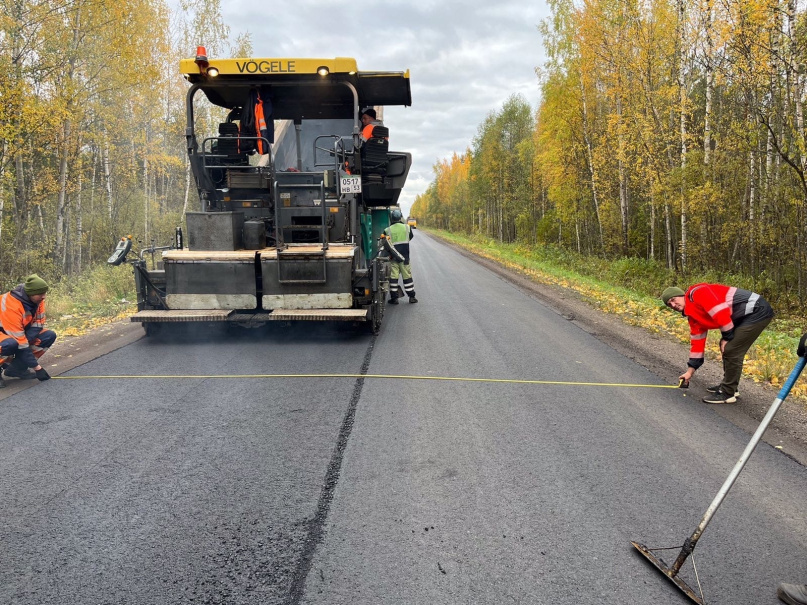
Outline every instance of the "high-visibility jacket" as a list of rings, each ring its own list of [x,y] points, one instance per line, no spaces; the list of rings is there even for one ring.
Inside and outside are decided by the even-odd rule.
[[[257,141],[257,150],[261,155],[269,153],[266,143],[263,139],[268,137],[268,133],[266,121],[264,115],[263,101],[262,101],[259,96],[255,108],[256,136],[261,137]]]
[[[410,259],[410,252],[409,241],[415,236],[411,227],[400,222],[395,222],[388,227],[384,231],[390,242],[395,248],[404,258],[404,263],[409,265]]]
[[[257,89],[253,89],[249,92],[241,114],[239,128],[241,137],[264,137],[270,143],[274,143],[274,123],[271,118],[272,114],[272,103],[270,99],[262,99]],[[262,138],[245,140],[239,139],[239,152],[248,153],[256,149],[261,155],[270,153],[266,143]],[[266,120],[267,114],[270,119]]]
[[[4,335],[14,338],[18,342],[20,354],[25,357],[34,355],[29,351],[29,344],[25,331],[31,328],[44,329],[45,321],[45,302],[44,298],[38,305],[30,300],[22,285],[18,285],[15,289],[0,296],[0,341]]]
[[[744,289],[717,284],[700,283],[692,286],[686,290],[683,315],[687,317],[690,327],[690,355],[688,366],[698,369],[703,363],[707,335],[709,329],[719,329],[723,340],[733,340],[735,327],[747,323],[753,323],[773,316],[773,310],[769,303],[758,294]]]
[[[377,126],[383,126],[383,122],[377,120],[373,120],[362,128],[361,137],[366,141],[373,137],[373,129]],[[387,140],[388,140],[388,137],[383,137]]]

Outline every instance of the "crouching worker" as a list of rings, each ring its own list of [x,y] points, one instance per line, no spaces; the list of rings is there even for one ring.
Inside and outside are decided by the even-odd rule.
[[[56,333],[50,330],[45,330],[45,299],[49,286],[39,275],[33,274],[26,278],[25,282],[9,292],[0,295],[0,376],[0,388],[5,387],[3,375],[7,378],[49,380],[49,374],[39,363],[39,359],[56,340]]]

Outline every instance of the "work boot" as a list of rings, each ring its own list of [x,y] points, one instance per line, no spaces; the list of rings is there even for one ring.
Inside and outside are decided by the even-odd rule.
[[[721,391],[717,391],[719,392],[707,396],[703,398],[703,402],[711,404],[734,404],[737,400],[736,396],[732,395],[730,396],[725,393]]]
[[[780,600],[790,605],[807,605],[807,585],[800,585],[784,583],[779,583],[777,590],[777,595]]]
[[[418,301],[415,296],[410,296],[409,299],[409,303],[417,303]]]
[[[24,380],[32,379],[36,378],[36,374],[31,370],[27,368],[22,369],[11,367],[7,367],[4,371],[5,376],[8,378],[16,378]]]
[[[397,298],[398,297],[391,297],[388,302],[389,302],[389,304],[395,305],[399,304]]]
[[[717,385],[711,386],[706,388],[706,391],[710,393],[716,393],[721,392],[721,385],[719,384]],[[734,397],[739,398],[740,396],[739,390],[734,393]]]

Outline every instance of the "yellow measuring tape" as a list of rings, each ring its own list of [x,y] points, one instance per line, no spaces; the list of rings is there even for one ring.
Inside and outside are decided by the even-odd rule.
[[[54,376],[53,379],[76,380],[101,379],[237,379],[260,378],[264,379],[281,378],[367,378],[386,379],[473,382],[523,384],[564,385],[636,388],[651,388],[674,389],[679,387],[675,385],[664,385],[586,382],[537,380],[451,377],[400,375],[357,374],[244,374],[242,375],[107,375],[85,376]]]

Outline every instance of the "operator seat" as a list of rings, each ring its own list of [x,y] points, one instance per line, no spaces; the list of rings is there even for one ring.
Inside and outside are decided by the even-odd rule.
[[[233,122],[227,121],[218,125],[218,137],[213,140],[211,147],[211,156],[207,160],[211,179],[216,186],[221,186],[226,181],[227,168],[233,166],[244,166],[249,164],[246,153],[239,152],[239,125]]]
[[[373,127],[372,136],[361,146],[362,176],[368,180],[372,180],[381,181],[386,174],[388,162],[389,134],[389,129],[383,126],[376,126]]]
[[[220,158],[221,164],[225,165],[240,164],[246,160],[246,154],[239,153],[239,129],[238,125],[232,122],[220,123],[218,128],[219,136],[217,140],[217,154],[224,156]]]

